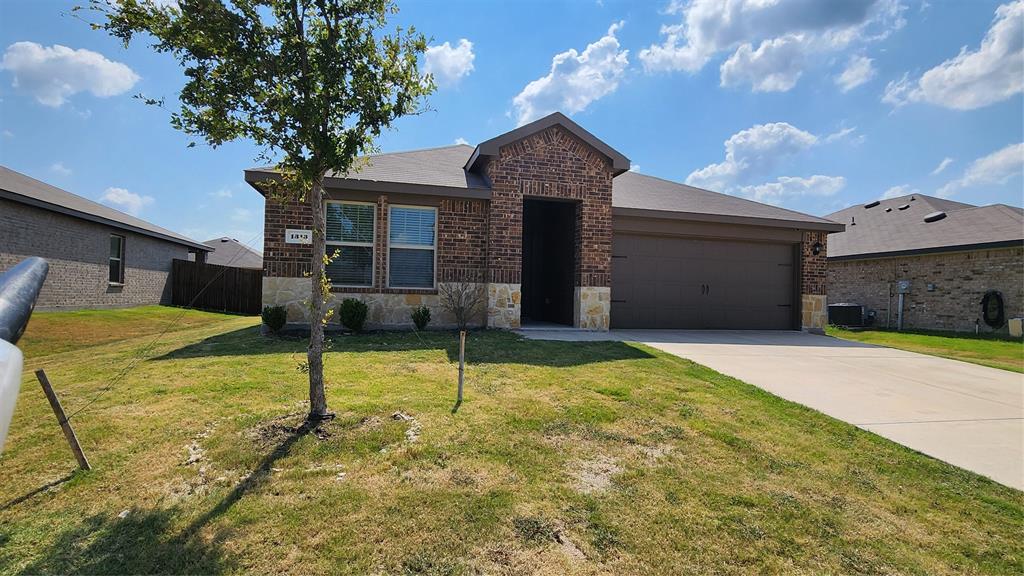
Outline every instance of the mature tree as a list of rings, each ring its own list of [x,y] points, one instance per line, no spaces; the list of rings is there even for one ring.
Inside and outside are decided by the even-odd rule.
[[[328,284],[326,277],[324,178],[329,172],[348,173],[360,156],[374,149],[374,138],[400,117],[418,112],[424,99],[434,88],[433,79],[419,71],[418,58],[426,50],[426,39],[414,30],[388,26],[388,17],[398,11],[391,0],[92,0],[91,7],[103,15],[102,21],[93,25],[129,44],[138,37],[149,40],[155,52],[171,54],[183,68],[187,80],[179,94],[180,108],[171,115],[171,126],[215,146],[237,139],[249,139],[265,150],[262,157],[275,159],[280,178],[268,184],[268,191],[278,198],[308,202],[313,216],[311,313],[308,367],[311,421],[329,416],[324,388],[322,355]]]

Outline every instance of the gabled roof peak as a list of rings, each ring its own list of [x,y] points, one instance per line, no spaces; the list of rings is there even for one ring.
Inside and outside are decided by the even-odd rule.
[[[553,126],[560,126],[611,160],[613,170],[616,175],[628,171],[630,167],[630,162],[628,158],[605,143],[560,112],[555,112],[551,114],[478,144],[465,166],[466,171],[474,171],[478,166],[482,158],[497,156],[501,147],[547,129]]]

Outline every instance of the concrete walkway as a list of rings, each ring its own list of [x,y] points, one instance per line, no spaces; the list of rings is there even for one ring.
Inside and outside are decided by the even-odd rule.
[[[698,363],[877,434],[931,456],[1024,491],[1024,375],[953,360],[799,332],[757,331],[694,331],[622,330],[602,334],[574,331],[521,331],[527,338],[565,340],[615,340],[639,342]]]

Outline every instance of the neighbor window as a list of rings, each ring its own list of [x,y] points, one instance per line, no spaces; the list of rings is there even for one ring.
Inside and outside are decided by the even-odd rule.
[[[326,209],[326,251],[328,256],[334,255],[333,260],[327,265],[326,274],[331,284],[336,286],[369,287],[373,285],[375,212],[375,204],[350,202],[328,202]]]
[[[109,275],[108,279],[111,284],[124,284],[124,267],[125,239],[123,236],[111,234],[109,242],[109,257],[108,261]]]
[[[395,288],[433,288],[436,238],[436,228],[437,210],[431,207],[391,206],[389,221],[388,286]]]

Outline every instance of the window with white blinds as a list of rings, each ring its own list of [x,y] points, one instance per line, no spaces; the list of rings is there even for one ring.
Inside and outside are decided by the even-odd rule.
[[[375,221],[375,205],[370,203],[336,202],[327,202],[326,211],[326,254],[334,257],[327,266],[326,273],[331,284],[336,286],[369,287],[373,285]]]
[[[433,288],[435,284],[435,266],[437,210],[433,207],[390,206],[389,218],[388,286],[394,288]]]

